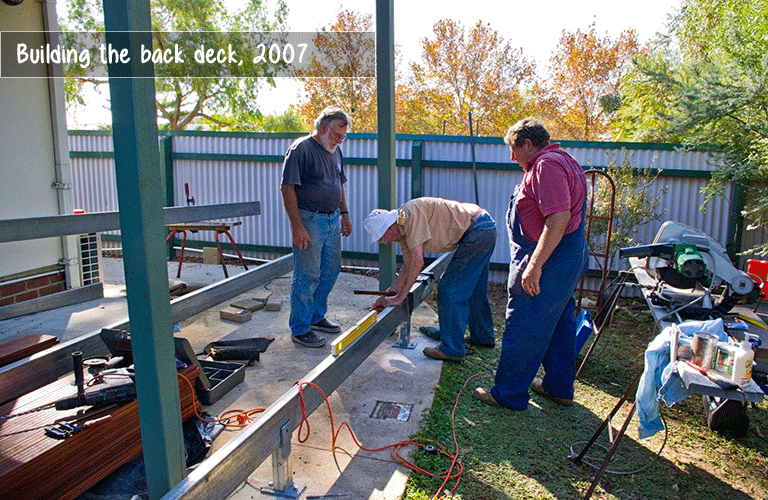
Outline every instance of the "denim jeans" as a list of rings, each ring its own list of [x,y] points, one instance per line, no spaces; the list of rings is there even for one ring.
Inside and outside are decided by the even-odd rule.
[[[289,325],[294,336],[301,335],[310,331],[310,325],[324,319],[327,311],[327,300],[340,271],[341,263],[341,244],[339,210],[329,215],[300,209],[300,215],[311,240],[306,250],[298,250],[294,245],[293,250],[294,267],[291,285],[291,309]]]
[[[468,325],[471,339],[476,342],[490,344],[494,342],[494,330],[492,314],[488,296],[488,284],[489,262],[495,247],[496,237],[496,224],[489,214],[485,213],[475,219],[459,242],[454,254],[438,285],[437,299],[441,341],[439,348],[444,354],[460,357],[465,356],[465,346],[464,335]]]

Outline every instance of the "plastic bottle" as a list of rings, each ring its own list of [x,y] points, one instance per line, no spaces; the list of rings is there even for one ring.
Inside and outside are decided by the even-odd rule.
[[[731,376],[731,381],[743,387],[750,385],[754,357],[754,353],[748,340],[744,340],[738,345],[734,355],[733,370]]]
[[[762,345],[762,341],[758,335],[749,333],[745,333],[744,336],[744,340],[749,341],[754,352],[759,347]]]

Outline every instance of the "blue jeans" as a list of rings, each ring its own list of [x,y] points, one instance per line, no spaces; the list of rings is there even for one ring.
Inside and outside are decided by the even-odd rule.
[[[488,284],[489,262],[495,247],[496,237],[496,223],[486,212],[474,220],[461,239],[451,260],[438,285],[437,297],[441,342],[439,349],[447,355],[461,357],[465,356],[465,346],[464,335],[468,325],[471,339],[476,342],[490,344],[494,342],[494,329],[491,308],[488,298]]]
[[[329,215],[300,209],[300,216],[310,238],[307,250],[299,250],[293,246],[293,259],[294,267],[291,285],[291,309],[289,325],[294,336],[301,335],[310,331],[310,325],[324,319],[327,311],[327,299],[334,285],[341,268],[341,244],[339,210]]]

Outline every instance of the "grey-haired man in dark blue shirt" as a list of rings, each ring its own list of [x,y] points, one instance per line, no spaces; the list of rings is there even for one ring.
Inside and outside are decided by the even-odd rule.
[[[337,333],[341,331],[340,326],[332,323],[326,319],[328,296],[334,285],[341,268],[341,250],[340,235],[348,236],[352,229],[343,185],[347,181],[343,166],[343,156],[338,146],[342,143],[351,124],[350,117],[340,108],[331,106],[324,109],[315,121],[314,130],[307,136],[297,139],[288,150],[284,160],[281,189],[284,206],[290,220],[293,244],[294,268],[291,286],[291,310],[289,322],[294,343],[307,347],[320,347],[326,344],[325,337],[314,332]]]

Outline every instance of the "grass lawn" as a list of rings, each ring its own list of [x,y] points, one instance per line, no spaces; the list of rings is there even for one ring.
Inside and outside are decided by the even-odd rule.
[[[564,407],[533,393],[527,410],[520,412],[489,406],[472,398],[471,393],[478,386],[490,388],[500,352],[500,337],[503,332],[505,295],[501,288],[491,292],[497,333],[496,349],[479,349],[462,363],[444,363],[434,402],[417,437],[439,441],[450,451],[454,450],[451,416],[457,396],[468,377],[480,374],[469,382],[460,397],[455,414],[455,430],[464,471],[453,497],[469,500],[524,499],[576,499],[584,496],[597,470],[584,464],[578,465],[567,458],[573,446],[577,454],[643,367],[643,352],[655,333],[653,320],[642,301],[624,301],[617,309],[609,331],[604,335],[576,384],[574,407]],[[764,436],[768,431],[768,405],[765,401],[747,408],[750,423],[747,437],[735,438],[710,431],[700,396],[692,396],[671,408],[661,405],[661,413],[668,428],[668,437],[663,431],[645,441],[637,439],[637,418],[633,419],[609,467],[614,473],[606,473],[591,498],[598,499],[768,499],[768,441]],[[433,498],[443,480],[412,473],[403,499],[418,500]],[[416,465],[437,474],[451,465],[447,458],[417,450],[414,459]],[[630,406],[625,405],[614,420],[613,427],[617,432]],[[602,451],[594,445],[588,454],[596,464],[602,460]],[[597,443],[609,447],[607,430]],[[449,481],[446,489],[452,488],[456,481]]]

